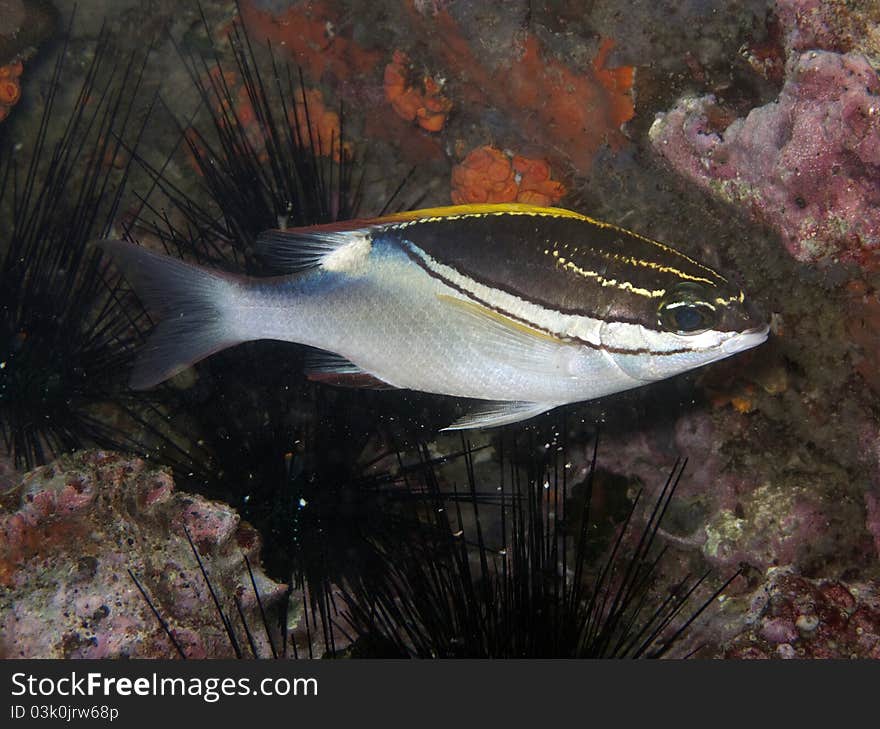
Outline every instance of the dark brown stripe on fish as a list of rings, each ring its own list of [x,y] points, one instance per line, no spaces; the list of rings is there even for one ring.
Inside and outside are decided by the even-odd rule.
[[[563,341],[588,347],[594,350],[617,354],[626,354],[630,355],[649,354],[657,356],[678,354],[695,351],[688,348],[682,348],[670,350],[651,350],[647,348],[629,349],[608,346],[600,342],[594,343],[574,335],[568,335],[562,336],[557,333],[499,307],[475,293],[460,286],[443,275],[438,271],[430,267],[429,263],[418,253],[414,246],[402,245],[403,249],[409,258],[429,275],[468,299],[476,302],[490,310],[528,327]],[[635,322],[621,321],[614,322],[630,324]]]
[[[668,289],[683,281],[695,281],[724,297],[726,280],[715,272],[666,246],[616,227],[570,216],[534,215],[519,212],[514,214],[494,213],[420,219],[389,225],[380,234],[411,243],[433,259],[480,283],[560,313],[638,324],[656,330],[658,301]]]

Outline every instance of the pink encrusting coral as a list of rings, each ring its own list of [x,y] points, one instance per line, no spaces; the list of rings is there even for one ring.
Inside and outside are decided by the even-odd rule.
[[[789,57],[784,85],[774,102],[758,108],[721,130],[713,125],[719,106],[714,96],[683,98],[672,111],[658,116],[649,134],[655,148],[677,171],[726,200],[746,206],[760,220],[778,229],[789,252],[799,261],[853,260],[871,268],[880,262],[880,79],[863,55],[810,51]]]
[[[4,497],[5,511],[0,507],[0,657],[81,658],[134,657],[177,657],[177,652],[128,573],[129,568],[140,581],[188,657],[232,657],[234,653],[183,529],[189,532],[228,615],[233,616],[240,638],[244,635],[232,598],[238,599],[251,629],[261,624],[257,602],[243,556],[250,559],[263,606],[272,605],[284,595],[286,586],[271,581],[257,566],[261,538],[228,506],[176,491],[168,472],[147,466],[143,460],[95,450],[68,456],[27,474],[15,490]],[[263,629],[252,630],[263,655],[271,654]]]
[[[857,8],[843,0],[777,0],[768,21],[768,39],[756,47],[745,47],[744,56],[758,72],[769,67],[784,71],[784,83],[775,101],[754,109],[744,118],[733,120],[733,113],[712,95],[683,97],[670,112],[658,115],[649,135],[655,149],[680,173],[727,201],[747,208],[756,218],[778,230],[788,251],[800,262],[854,261],[873,271],[880,263],[880,87],[876,67],[880,59],[880,7]]]
[[[781,24],[786,30],[785,45],[789,51],[799,51],[820,49],[843,52],[858,51],[872,58],[880,58],[880,5],[874,2],[854,3],[850,0],[777,0],[774,11]]]

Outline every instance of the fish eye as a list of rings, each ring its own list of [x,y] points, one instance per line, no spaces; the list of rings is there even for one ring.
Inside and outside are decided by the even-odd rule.
[[[690,282],[686,282],[677,285],[664,296],[660,303],[658,311],[658,322],[661,328],[682,335],[687,335],[700,333],[711,327],[717,319],[716,307],[710,301],[709,293],[703,286]]]

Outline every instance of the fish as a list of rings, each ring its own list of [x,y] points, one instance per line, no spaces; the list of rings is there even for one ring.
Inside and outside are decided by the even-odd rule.
[[[325,353],[310,363],[309,376],[340,384],[408,389],[478,400],[476,407],[445,430],[493,427],[523,421],[565,404],[595,399],[679,374],[757,346],[767,339],[769,328],[742,291],[716,271],[668,245],[574,211],[520,204],[472,204],[415,210],[377,218],[263,232],[258,239],[259,253],[283,275],[249,277],[203,268],[122,240],[99,242],[158,322],[134,365],[129,385],[136,389],[151,388],[206,357],[246,341],[270,339],[307,345]]]

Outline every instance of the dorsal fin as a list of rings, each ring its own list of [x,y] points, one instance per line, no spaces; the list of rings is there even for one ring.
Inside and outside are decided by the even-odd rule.
[[[368,221],[361,221],[373,225],[384,225],[405,222],[413,222],[423,220],[457,219],[462,217],[496,215],[541,215],[559,218],[572,218],[587,221],[591,219],[579,213],[562,208],[552,207],[544,207],[519,203],[486,203],[482,204],[469,204],[437,207],[398,212]]]
[[[372,246],[371,227],[363,225],[363,221],[350,221],[345,224],[265,231],[258,236],[257,243],[258,252],[268,263],[281,271],[292,272],[322,265],[330,270],[340,271],[355,270],[369,255]]]

